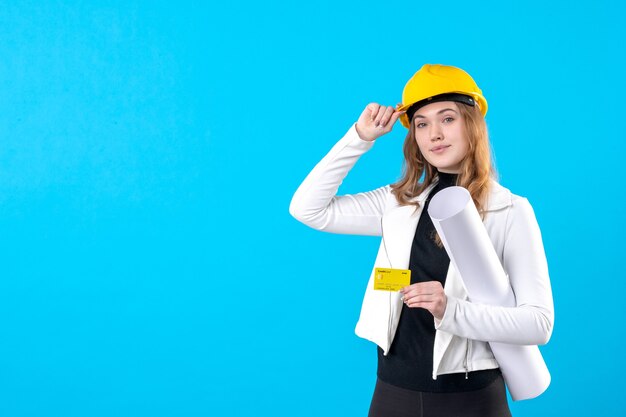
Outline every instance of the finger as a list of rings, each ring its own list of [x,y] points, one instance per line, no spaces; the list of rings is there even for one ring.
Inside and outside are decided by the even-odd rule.
[[[412,284],[404,287],[403,286],[401,290],[404,294],[405,293],[409,291],[414,288],[415,284]]]
[[[375,126],[377,126],[377,127],[381,125],[381,122],[385,114],[386,108],[385,106],[381,106],[378,111],[377,115],[374,121],[375,121]]]
[[[382,114],[380,121],[380,125],[384,128],[390,118],[391,114],[388,105],[387,107],[383,107],[381,110]]]
[[[381,125],[382,127],[386,127],[390,120],[394,112],[394,108],[391,106],[387,106],[389,107],[386,107],[382,117],[381,120]]]
[[[427,310],[432,313],[436,307],[436,303],[432,302],[413,302],[409,304],[407,304],[407,307],[412,308],[422,308]]]
[[[410,288],[409,290],[404,293],[404,295],[405,299],[406,299],[420,295],[420,292],[414,288]]]
[[[370,111],[370,120],[372,120],[373,121],[376,117],[378,113],[381,106],[379,104],[375,103],[372,103],[367,106]]]
[[[391,117],[390,121],[390,125],[396,124],[395,123],[402,114],[407,113],[404,111],[400,111],[402,112],[395,111]]]
[[[415,301],[413,298],[406,303],[407,307],[412,308],[416,308],[421,307],[419,308],[424,308],[425,305],[429,303],[430,302],[422,301]]]
[[[405,292],[405,296],[431,295],[437,293],[437,290],[433,288],[429,288],[428,286],[414,284],[415,286],[407,291]]]
[[[440,299],[443,298],[438,294],[432,294],[416,293],[412,293],[404,296],[404,299],[405,303],[424,302],[435,302]]]
[[[412,291],[418,291],[423,287],[424,283],[425,282],[419,282],[421,283],[417,283],[411,284],[402,288],[401,291],[406,294],[407,294]]]
[[[437,305],[437,299],[430,297],[419,296],[417,297],[413,297],[406,299],[405,300],[405,304],[409,307],[413,307],[418,306],[424,304],[430,304]]]
[[[395,124],[402,114],[406,113],[403,110],[402,112],[394,111],[390,118],[389,122],[386,125],[387,131],[391,131],[391,130]]]

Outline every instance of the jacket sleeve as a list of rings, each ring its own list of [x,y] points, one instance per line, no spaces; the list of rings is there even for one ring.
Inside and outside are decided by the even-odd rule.
[[[374,142],[366,141],[360,138],[354,124],[344,136],[333,146],[329,152],[311,171],[296,191],[290,203],[289,213],[299,221],[315,229],[332,233],[381,236],[381,220],[390,186],[387,185],[368,192],[336,196],[337,191],[347,174],[359,158],[373,146]]]
[[[507,220],[503,257],[503,267],[509,278],[516,300],[516,307],[506,307],[480,304],[448,296],[446,309],[441,321],[435,319],[435,328],[463,337],[489,342],[497,342],[524,345],[542,345],[547,343],[552,333],[554,318],[553,300],[546,259],[540,231],[533,209],[526,198],[516,197]]]

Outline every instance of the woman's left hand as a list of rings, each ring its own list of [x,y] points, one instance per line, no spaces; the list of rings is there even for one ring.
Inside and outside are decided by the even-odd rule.
[[[440,282],[436,281],[428,281],[426,282],[416,283],[401,289],[400,291],[403,295],[402,298],[405,304],[410,308],[415,308],[415,307],[427,309],[433,316],[439,320],[443,318],[447,302],[447,298]]]

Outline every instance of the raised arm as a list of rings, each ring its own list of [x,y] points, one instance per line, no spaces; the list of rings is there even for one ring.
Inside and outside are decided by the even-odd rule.
[[[298,188],[292,198],[289,209],[290,214],[299,221],[315,229],[333,233],[369,235],[381,235],[380,222],[390,189],[389,184],[371,191],[337,196],[337,190],[357,160],[373,146],[376,139],[390,131],[401,112],[395,112],[392,107],[383,107],[371,102],[365,109],[359,118],[358,122],[351,127],[341,140],[334,145],[329,152],[313,169]]]

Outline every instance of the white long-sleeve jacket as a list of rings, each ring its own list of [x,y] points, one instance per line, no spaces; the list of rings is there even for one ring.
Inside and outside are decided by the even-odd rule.
[[[434,319],[436,331],[433,356],[433,379],[442,374],[497,368],[498,364],[489,347],[488,341],[525,345],[538,345],[547,343],[552,333],[554,314],[552,295],[546,259],[540,231],[532,208],[527,199],[513,194],[493,180],[492,188],[485,211],[484,224],[509,280],[516,299],[516,307],[486,305],[470,302],[460,277],[450,262],[444,288],[447,297],[447,305],[441,321]],[[375,144],[362,140],[353,125],[345,135],[311,171],[294,194],[289,209],[290,214],[301,222],[315,229],[333,233],[384,236],[365,291],[360,317],[355,330],[356,334],[379,345],[386,356],[393,340],[402,308],[401,294],[373,290],[373,284],[375,267],[408,269],[412,241],[423,205],[415,212],[415,206],[400,206],[388,185],[366,192],[347,195],[335,195],[343,180],[359,158]],[[423,203],[434,184],[414,199]]]

